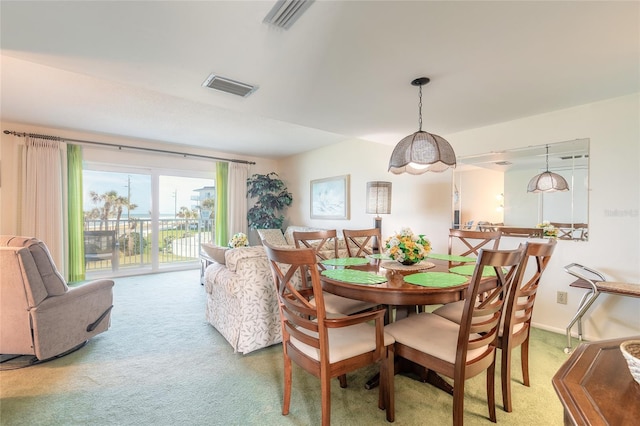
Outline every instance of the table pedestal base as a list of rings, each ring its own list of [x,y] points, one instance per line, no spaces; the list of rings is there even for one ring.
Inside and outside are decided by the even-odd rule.
[[[438,388],[451,395],[453,395],[453,386],[436,373],[421,366],[405,359],[399,359],[395,361],[394,370],[396,374],[402,374],[420,381],[423,383],[428,383]],[[376,374],[365,383],[365,389],[369,390],[373,389],[379,385],[379,374]]]

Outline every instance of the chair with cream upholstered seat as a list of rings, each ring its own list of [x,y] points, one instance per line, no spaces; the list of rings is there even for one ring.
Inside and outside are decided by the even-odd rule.
[[[529,341],[532,313],[540,280],[548,264],[555,249],[556,239],[551,239],[546,243],[528,243],[524,261],[525,266],[529,261],[535,259],[535,268],[532,276],[508,295],[503,322],[497,343],[497,347],[501,350],[501,375],[504,410],[508,412],[512,412],[511,387],[511,351],[519,345],[521,349],[521,366],[524,386],[530,386],[528,360],[529,362]]]
[[[532,273],[516,291],[508,294],[501,327],[496,345],[501,351],[501,378],[503,393],[503,399],[504,411],[512,412],[511,387],[511,351],[519,345],[521,349],[521,364],[524,386],[530,386],[528,360],[530,327],[533,309],[540,280],[550,260],[556,245],[556,239],[551,239],[546,243],[528,243],[523,263],[525,269],[530,261],[535,259],[535,266]],[[465,301],[459,301],[444,305],[432,312],[458,324],[461,320]]]
[[[387,420],[393,421],[393,383],[389,376],[393,361],[388,355],[389,346],[393,344],[393,338],[384,332],[383,320],[385,309],[347,316],[332,315],[325,309],[324,300],[316,254],[311,248],[292,249],[273,246],[264,242],[278,297],[283,338],[284,372],[284,393],[282,415],[288,415],[292,391],[292,361],[308,372],[320,379],[321,390],[322,424],[329,425],[331,404],[330,379],[372,364],[379,364],[381,380],[378,402],[379,408],[387,410]],[[310,287],[299,286],[297,276],[310,276]]]
[[[464,386],[466,380],[479,374],[486,370],[487,378],[487,399],[490,420],[496,421],[494,388],[495,380],[495,353],[502,312],[509,289],[521,284],[523,265],[522,260],[525,248],[521,246],[518,250],[481,250],[466,293],[462,317],[459,324],[432,313],[425,312],[402,319],[386,326],[385,330],[395,338],[394,350],[396,355],[409,360],[437,373],[453,379],[453,425],[463,424],[464,404]],[[485,268],[491,270],[495,273],[498,284],[480,303],[476,303]]]
[[[317,265],[320,270],[326,269],[324,265],[319,262],[330,258],[326,253],[333,253],[334,258],[338,258],[338,243],[336,230],[322,230],[302,232],[294,231],[293,234],[294,243],[297,248],[311,248],[316,255],[318,261]],[[354,299],[347,298],[329,293],[326,293],[324,297],[325,308],[329,312],[347,315],[364,311],[378,306],[375,304]]]

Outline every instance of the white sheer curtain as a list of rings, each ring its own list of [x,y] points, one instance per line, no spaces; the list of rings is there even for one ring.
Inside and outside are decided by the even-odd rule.
[[[228,235],[231,236],[236,233],[241,232],[247,234],[248,223],[247,220],[247,182],[249,165],[240,163],[229,163],[228,176]]]
[[[32,137],[27,137],[21,155],[21,173],[20,192],[21,198],[18,208],[18,228],[21,235],[35,237],[43,241],[47,246],[59,271],[65,276],[66,268],[65,254],[66,238],[66,195],[67,191],[66,178],[67,174],[66,159],[66,144],[62,142]]]

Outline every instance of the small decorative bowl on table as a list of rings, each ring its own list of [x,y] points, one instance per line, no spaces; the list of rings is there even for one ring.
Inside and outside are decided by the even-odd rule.
[[[380,265],[380,267],[388,270],[406,272],[411,272],[409,271],[417,272],[423,270],[434,268],[435,264],[431,262],[426,261],[422,261],[415,263],[409,264],[405,264],[392,260],[390,261],[383,261]]]
[[[626,361],[627,361],[628,367],[635,381],[640,385],[640,340],[630,340],[624,342],[620,344],[620,349]]]

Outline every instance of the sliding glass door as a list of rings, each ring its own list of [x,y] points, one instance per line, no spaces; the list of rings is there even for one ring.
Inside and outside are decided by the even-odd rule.
[[[200,246],[201,242],[210,242],[213,238],[213,231],[211,209],[214,198],[214,187],[212,179],[207,179],[179,176],[159,175],[159,234],[160,264],[174,264],[182,262],[188,262],[199,259]]]
[[[157,271],[162,269],[198,267],[200,243],[213,240],[213,212],[215,188],[213,175],[201,172],[122,167],[95,163],[86,163],[83,173],[83,197],[85,248],[85,261],[88,278],[115,275],[128,275],[136,273]]]

